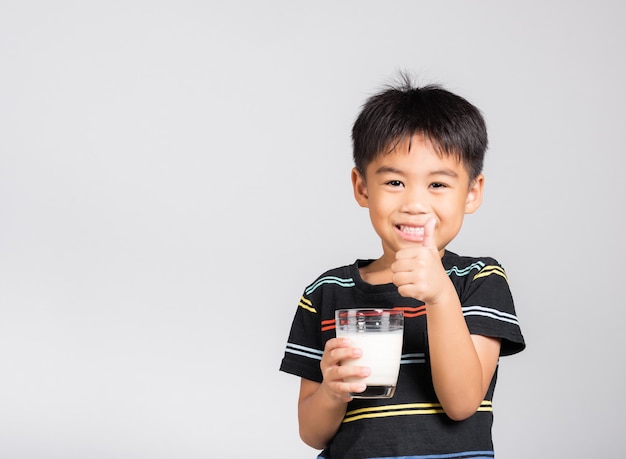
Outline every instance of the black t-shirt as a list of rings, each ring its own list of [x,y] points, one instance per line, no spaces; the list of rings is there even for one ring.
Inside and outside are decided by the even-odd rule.
[[[463,421],[454,421],[447,417],[438,401],[434,391],[430,369],[425,307],[423,302],[400,296],[394,284],[372,285],[361,280],[358,268],[369,264],[372,260],[357,260],[354,264],[327,271],[306,288],[297,307],[280,370],[317,382],[322,382],[320,363],[326,340],[335,337],[335,310],[354,308],[395,308],[404,310],[404,338],[399,378],[394,396],[389,399],[355,399],[348,404],[346,415],[337,433],[320,457],[328,459],[399,458],[439,455],[450,459],[494,457],[491,435],[493,417],[492,400],[497,374],[497,370],[482,404],[474,415]],[[525,345],[516,315],[506,275],[502,267],[494,259],[462,257],[446,250],[442,262],[458,294],[467,325],[471,334],[501,338],[501,355],[508,355],[523,351]]]

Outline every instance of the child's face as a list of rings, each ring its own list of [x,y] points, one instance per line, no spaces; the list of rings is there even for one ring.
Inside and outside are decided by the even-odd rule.
[[[452,156],[438,154],[429,142],[421,136],[415,135],[411,140],[411,148],[408,152],[409,139],[402,140],[391,153],[381,155],[367,167],[364,178],[354,169],[352,175],[355,197],[361,206],[369,208],[370,216],[374,229],[381,238],[385,255],[392,256],[400,249],[420,242],[424,223],[433,216],[436,220],[435,237],[441,255],[447,245],[460,231],[465,214],[474,212],[481,204],[484,179],[481,174],[470,185],[468,172],[462,163]]]

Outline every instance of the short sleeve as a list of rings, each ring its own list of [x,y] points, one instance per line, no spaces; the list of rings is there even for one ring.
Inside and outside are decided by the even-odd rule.
[[[461,293],[460,298],[463,312],[469,330],[471,334],[487,336],[502,339],[501,355],[511,355],[522,351],[525,347],[525,343],[515,308],[506,273],[500,264],[492,259],[485,259],[465,280],[465,287]]]
[[[322,339],[320,313],[313,305],[312,300],[303,295],[297,307],[290,331],[283,358],[280,367],[281,371],[318,382],[323,381],[320,366],[324,346]]]

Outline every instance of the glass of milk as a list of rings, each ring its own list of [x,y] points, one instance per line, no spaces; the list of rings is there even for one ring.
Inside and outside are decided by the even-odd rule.
[[[369,367],[371,371],[369,376],[365,378],[346,378],[346,382],[365,382],[367,387],[364,392],[350,394],[355,398],[391,398],[395,391],[399,370],[402,349],[404,317],[402,311],[390,309],[343,309],[335,311],[336,327],[336,336],[350,339],[352,346],[362,350],[361,358],[342,361],[342,365],[353,365]]]

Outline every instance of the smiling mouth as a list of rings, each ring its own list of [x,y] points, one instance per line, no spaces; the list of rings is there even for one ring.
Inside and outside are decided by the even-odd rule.
[[[396,227],[403,233],[412,236],[423,236],[424,232],[424,228],[422,227],[421,227],[399,225]]]

